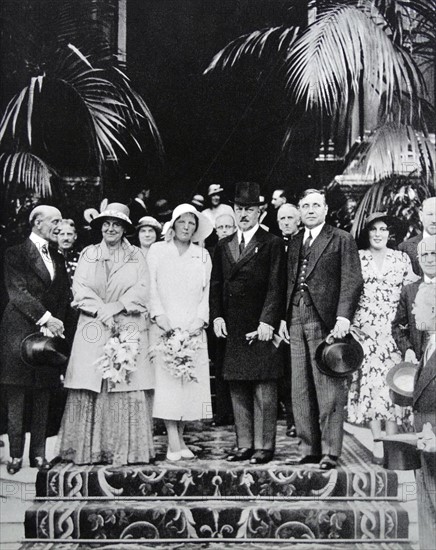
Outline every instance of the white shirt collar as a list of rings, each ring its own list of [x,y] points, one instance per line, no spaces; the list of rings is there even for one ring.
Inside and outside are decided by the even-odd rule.
[[[242,233],[244,234],[244,238],[245,246],[247,246],[253,237],[256,232],[259,228],[259,224],[256,224],[254,227],[244,232],[243,233],[239,227],[237,231],[238,235],[238,244],[239,242],[240,244],[241,240]]]
[[[137,197],[136,196],[134,200],[140,204],[145,210],[146,208],[146,206],[143,200]]]
[[[436,284],[436,277],[432,278],[431,278],[425,274],[424,273],[423,278],[424,282],[428,284]]]
[[[41,252],[41,248],[45,245],[49,245],[48,241],[40,236],[33,232],[32,231],[29,237],[29,238],[37,247],[39,252]]]
[[[323,223],[309,230],[309,228],[305,227],[304,238],[303,236],[303,241],[305,241],[309,235],[309,231],[310,231],[312,238],[312,240],[315,240],[319,235],[322,229],[325,224],[325,222],[323,222]]]

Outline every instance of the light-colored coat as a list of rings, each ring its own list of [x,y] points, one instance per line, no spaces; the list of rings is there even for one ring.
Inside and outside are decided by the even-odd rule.
[[[80,257],[73,281],[74,306],[81,312],[74,340],[72,351],[65,378],[65,388],[84,389],[100,392],[102,385],[102,373],[96,369],[95,361],[104,355],[104,347],[111,335],[110,330],[95,317],[101,306],[106,303],[121,302],[125,311],[115,316],[115,321],[130,330],[134,339],[139,335],[140,351],[136,361],[137,370],[131,374],[129,383],[116,385],[111,391],[130,391],[150,389],[154,388],[154,375],[148,356],[148,343],[146,321],[149,286],[149,276],[146,262],[141,250],[124,240],[120,254],[116,259],[108,276],[106,262],[110,260],[109,251],[103,240],[100,244],[90,246],[84,249]]]

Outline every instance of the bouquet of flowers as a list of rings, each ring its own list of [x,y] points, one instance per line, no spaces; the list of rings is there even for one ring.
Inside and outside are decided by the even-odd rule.
[[[111,336],[104,347],[104,355],[95,361],[96,368],[102,373],[104,379],[108,379],[110,387],[114,388],[116,384],[123,383],[129,383],[131,373],[137,370],[136,363],[136,359],[139,352],[139,335],[133,334],[127,325],[125,327],[115,324],[111,330]]]
[[[180,378],[184,381],[190,382],[193,381],[198,382],[195,372],[194,357],[200,346],[200,340],[188,331],[176,328],[164,333],[157,342],[150,350],[154,356],[157,351],[163,356],[163,368],[169,372],[174,378]]]

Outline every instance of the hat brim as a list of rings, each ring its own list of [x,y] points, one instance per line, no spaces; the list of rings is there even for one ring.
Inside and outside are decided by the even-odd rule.
[[[414,381],[417,370],[417,366],[409,362],[401,362],[390,369],[386,376],[386,382],[390,390],[390,395],[393,402],[398,405],[403,406],[413,405],[413,391]],[[398,380],[400,376],[411,378],[412,384],[411,383],[412,388],[408,390],[403,387],[398,385]]]
[[[126,226],[126,230],[129,234],[135,232],[135,227],[130,220],[120,216],[115,215],[98,214],[100,215],[96,217],[90,222],[90,226],[94,229],[100,229],[104,221],[108,219],[117,219],[122,222]]]
[[[173,228],[176,220],[182,215],[186,213],[190,213],[197,217],[198,221],[198,226],[195,232],[192,237],[192,242],[200,242],[205,241],[208,236],[213,232],[213,226],[209,219],[200,212],[196,210],[193,212],[187,209],[186,211],[181,210],[177,213],[177,217],[173,217],[170,223],[169,228]],[[172,213],[174,214],[176,210]]]
[[[344,338],[340,339],[336,339],[333,343],[329,343],[325,340],[319,344],[316,350],[315,357],[316,365],[319,371],[327,376],[335,378],[345,378],[349,376],[359,369],[363,363],[364,353],[361,345],[350,333]],[[325,353],[331,346],[337,346],[337,350],[346,349],[346,357],[349,361],[347,365],[342,362],[338,360],[337,364],[333,368],[325,361]],[[337,359],[344,359],[341,357]]]
[[[261,201],[252,202],[242,201],[235,200],[233,201],[228,201],[235,205],[239,206],[243,206],[247,207],[252,206],[260,206],[266,203]]]
[[[36,332],[25,337],[21,343],[20,349],[20,353],[22,361],[29,366],[34,367],[42,366],[55,367],[59,367],[65,365],[68,360],[70,349],[68,343],[65,339],[57,337],[52,338],[45,336],[40,332]]]

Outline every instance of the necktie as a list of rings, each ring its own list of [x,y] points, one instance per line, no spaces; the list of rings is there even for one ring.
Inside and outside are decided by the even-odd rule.
[[[239,253],[240,257],[242,255],[245,248],[245,242],[244,235],[242,232],[241,236],[241,240],[239,244]]]
[[[44,244],[41,249],[42,252],[44,257],[49,261],[51,261],[51,258],[49,254],[48,245],[46,244]]]
[[[305,241],[303,247],[303,251],[305,257],[309,252],[311,244],[313,239],[312,238],[311,232],[309,229],[309,234]]]

